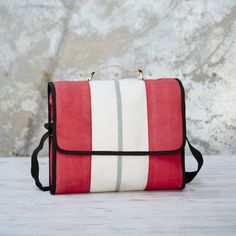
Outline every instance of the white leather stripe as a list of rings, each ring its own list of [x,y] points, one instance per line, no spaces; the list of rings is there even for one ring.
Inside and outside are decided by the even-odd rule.
[[[144,81],[136,79],[124,79],[119,81],[120,85],[122,104],[122,115],[123,137],[123,150],[129,151],[133,150],[138,151],[148,151],[148,131],[147,108],[146,89]],[[133,190],[144,190],[146,186],[148,177],[149,160],[149,156],[122,156],[122,173],[121,180],[120,191]]]
[[[111,150],[118,151],[118,140],[117,117],[117,105],[115,84],[114,81],[96,80],[98,81],[90,81],[91,101],[92,123],[92,150]],[[117,156],[99,156],[93,155],[91,161],[91,176],[90,191],[93,192],[111,191],[115,191],[116,187],[117,171]]]

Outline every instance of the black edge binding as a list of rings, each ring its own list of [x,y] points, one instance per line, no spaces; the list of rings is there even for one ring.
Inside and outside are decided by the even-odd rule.
[[[182,150],[182,148],[177,150],[169,151],[75,151],[65,150],[58,147],[57,146],[57,150],[62,153],[64,154],[75,155],[117,155],[134,156],[140,156],[147,155],[151,156],[173,154],[177,153]]]
[[[185,91],[182,83],[177,77],[176,79],[179,85],[181,92],[181,99],[182,117],[182,126],[183,140],[182,142],[184,147],[185,147],[186,143],[186,113],[185,96]],[[186,182],[185,173],[185,149],[186,148],[182,148],[181,152],[181,156],[182,172],[182,187],[179,189],[184,189],[185,187]]]
[[[52,111],[53,115],[52,124],[52,135],[51,139],[52,145],[52,157],[49,157],[53,159],[52,160],[51,162],[52,164],[51,170],[52,168],[52,181],[50,191],[51,194],[55,194],[56,188],[56,155],[57,148],[56,150],[57,145],[56,136],[56,92],[55,87],[53,82],[49,82],[48,85],[48,96],[49,118],[49,122],[51,122],[51,111],[49,102],[50,96],[51,93],[52,101]]]
[[[47,100],[48,104],[48,124],[50,124],[50,128],[51,135],[49,136],[48,147],[49,147],[48,152],[48,158],[49,156],[48,163],[49,176],[49,180],[50,192],[51,192],[52,185],[50,176],[51,162],[50,164],[51,152],[51,148],[52,136],[52,132],[53,128],[52,125],[53,125],[51,121],[50,103],[49,91],[49,87],[47,87],[47,92],[48,96]],[[45,123],[44,127],[47,128],[47,126],[49,129],[49,126],[48,126]]]

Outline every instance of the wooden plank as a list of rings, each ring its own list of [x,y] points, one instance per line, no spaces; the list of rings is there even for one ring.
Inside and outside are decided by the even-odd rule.
[[[61,195],[53,196],[48,193],[37,190],[30,175],[30,158],[0,158],[0,235],[122,235],[155,235],[159,234],[170,235],[236,235],[236,156],[206,156],[204,166],[198,177],[191,183],[187,185],[185,190],[177,191],[135,192],[111,193],[100,193],[65,195]],[[43,179],[43,183],[47,183],[48,173],[48,158],[40,158]],[[193,168],[195,164],[192,158],[187,156],[187,161],[186,165]]]

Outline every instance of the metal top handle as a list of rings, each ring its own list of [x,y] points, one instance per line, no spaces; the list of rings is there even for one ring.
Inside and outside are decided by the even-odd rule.
[[[90,76],[89,81],[91,81],[94,77],[95,73],[96,73],[104,69],[111,67],[115,67],[125,71],[132,72],[137,72],[138,74],[139,79],[144,80],[143,74],[143,70],[141,68],[133,66],[119,65],[106,65],[108,66],[104,66],[99,68],[91,73]]]

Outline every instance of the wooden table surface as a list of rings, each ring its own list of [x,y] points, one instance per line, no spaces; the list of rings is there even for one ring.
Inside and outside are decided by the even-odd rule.
[[[203,169],[194,181],[186,186],[185,190],[175,191],[135,192],[62,195],[51,195],[47,192],[41,192],[35,186],[30,174],[30,158],[0,158],[0,235],[66,235],[160,235],[218,235],[236,235],[236,156],[204,156],[205,162]],[[42,179],[46,184],[48,176],[48,158],[40,158]],[[192,169],[195,165],[193,158],[187,156],[186,165]]]

